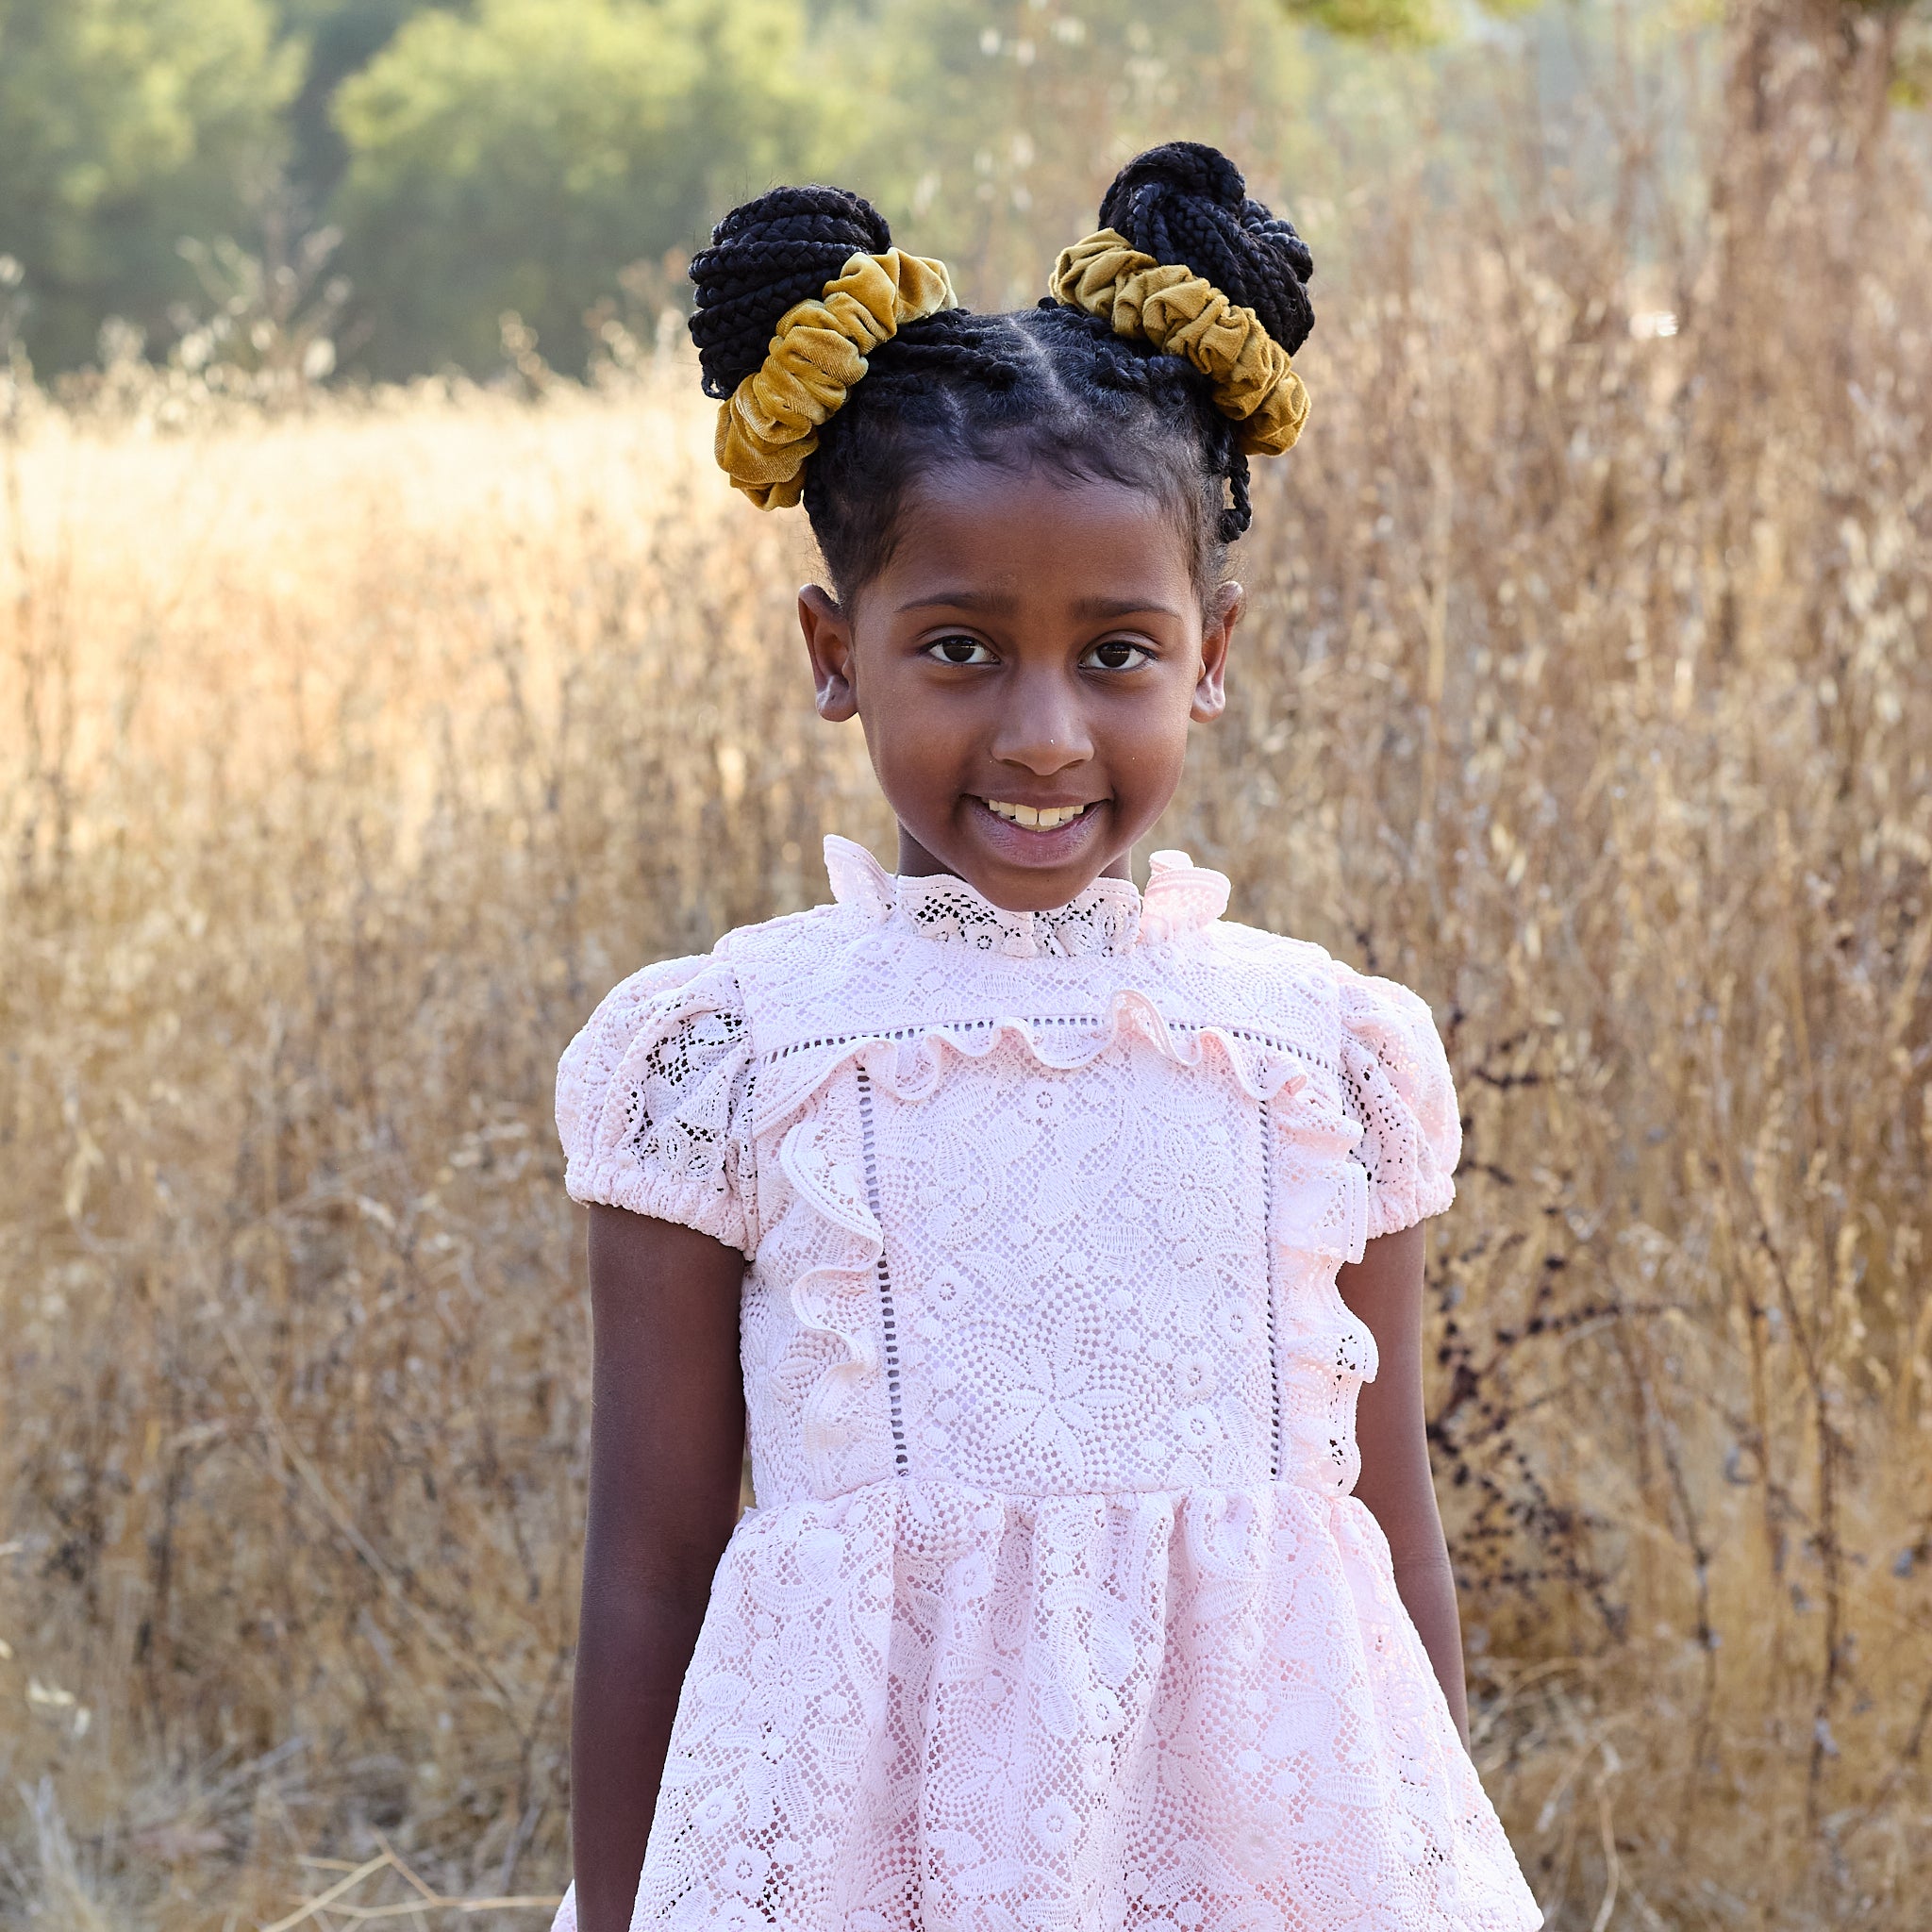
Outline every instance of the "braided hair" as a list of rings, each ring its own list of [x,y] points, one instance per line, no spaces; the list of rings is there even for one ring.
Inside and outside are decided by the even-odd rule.
[[[1209,382],[1181,358],[1114,333],[1108,322],[1046,297],[1033,310],[989,314],[952,308],[908,324],[870,354],[868,373],[824,426],[805,473],[804,504],[837,594],[848,601],[890,561],[904,495],[922,472],[951,459],[1015,468],[1044,464],[1065,475],[1150,491],[1177,520],[1190,544],[1195,580],[1205,599],[1221,580],[1227,547],[1251,523],[1248,468],[1236,425],[1214,407]],[[1292,226],[1246,195],[1242,175],[1224,154],[1195,142],[1174,142],[1144,152],[1121,171],[1101,204],[1101,221],[1158,262],[1182,264],[1257,314],[1271,336],[1291,353],[1306,341],[1314,321],[1306,288],[1313,258]],[[780,187],[730,211],[690,266],[698,299],[691,325],[708,394],[723,399],[762,365],[778,321],[795,303],[817,296],[855,253],[881,253],[891,245],[887,222],[865,199],[841,188]]]

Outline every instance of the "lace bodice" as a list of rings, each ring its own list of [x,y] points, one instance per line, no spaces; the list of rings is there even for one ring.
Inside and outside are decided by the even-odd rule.
[[[636,1924],[905,1926],[1521,1926],[1535,1920],[1397,1597],[1374,1521],[1354,1502],[1356,1392],[1375,1372],[1374,1340],[1337,1292],[1336,1271],[1369,1241],[1448,1206],[1460,1133],[1446,1058],[1423,1002],[1304,944],[1226,923],[1227,881],[1160,853],[1146,892],[1107,878],[1054,912],[1011,914],[955,878],[893,879],[858,846],[827,841],[836,904],[729,935],[710,956],[646,969],[611,993],[563,1058],[558,1102],[572,1194],[695,1225],[747,1255],[741,1330],[757,1508],[727,1553],[677,1726]],[[1360,1921],[1294,1905],[1343,1881],[1388,1909]],[[1326,1806],[1350,1852],[1300,1841]]]

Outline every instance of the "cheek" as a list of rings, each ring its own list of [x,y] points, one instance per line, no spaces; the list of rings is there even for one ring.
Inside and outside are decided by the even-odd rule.
[[[1157,798],[1162,806],[1178,785],[1184,770],[1186,744],[1185,735],[1164,735],[1160,740],[1142,745],[1128,767],[1128,784],[1134,795]]]
[[[911,795],[946,789],[963,750],[972,743],[972,721],[953,707],[934,703],[914,680],[897,680],[889,676],[875,679],[870,692],[861,691],[860,713],[874,766],[882,781]]]
[[[1120,719],[1114,740],[1117,755],[1137,784],[1144,786],[1177,782],[1188,751],[1193,687],[1191,678],[1183,684],[1178,678],[1136,708],[1132,716]]]

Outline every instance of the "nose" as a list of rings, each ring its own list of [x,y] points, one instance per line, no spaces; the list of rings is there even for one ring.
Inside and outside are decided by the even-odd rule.
[[[1008,701],[1003,710],[990,749],[994,758],[1042,778],[1091,760],[1095,750],[1076,688],[1062,671],[1040,667],[1008,683]]]

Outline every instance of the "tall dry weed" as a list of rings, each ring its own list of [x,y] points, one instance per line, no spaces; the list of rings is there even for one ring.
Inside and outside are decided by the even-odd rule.
[[[588,1399],[580,1239],[548,1121],[555,1057],[599,993],[633,965],[818,896],[821,832],[886,837],[857,741],[813,720],[790,625],[797,533],[727,501],[685,394],[647,383],[600,398],[400,400],[145,440],[44,412],[0,450],[9,487],[1,618],[0,1272],[6,1297],[0,1758],[10,1789],[0,1907],[19,1922],[177,1927],[266,1924],[369,1868],[348,1903],[428,1894],[542,1894],[565,1874],[565,1723]],[[1437,210],[1426,235],[1385,225],[1304,358],[1321,414],[1295,459],[1261,485],[1233,709],[1198,755],[1163,837],[1234,874],[1237,910],[1419,986],[1442,1018],[1470,1118],[1460,1201],[1435,1239],[1433,1435],[1469,1624],[1479,1757],[1554,1927],[1912,1925],[1932,1875],[1925,1742],[1932,1707],[1932,1314],[1924,1241],[1932,1139],[1932,671],[1927,664],[1932,245],[1924,196],[1901,175],[1879,248],[1827,290],[1792,258],[1774,311],[1704,243],[1644,265],[1614,212]],[[1828,299],[1831,368],[1809,356]]]

